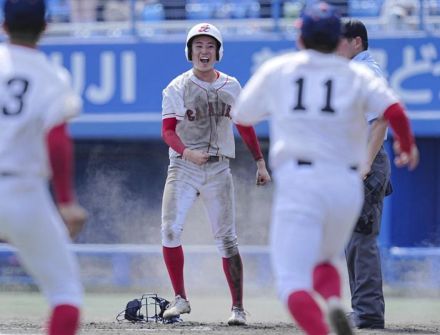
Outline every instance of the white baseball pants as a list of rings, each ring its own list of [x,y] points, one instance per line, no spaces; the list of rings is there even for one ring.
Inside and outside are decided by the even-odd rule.
[[[74,256],[68,247],[70,240],[65,226],[51,198],[46,179],[33,177],[6,176],[8,177],[0,177],[0,236],[8,241],[12,245],[17,248],[20,261],[23,266],[34,279],[49,303],[51,307],[62,304],[67,304],[79,307],[82,305],[83,294],[80,282],[78,266]]]
[[[178,158],[172,158],[168,170],[168,174],[164,190],[162,206],[162,244],[166,247],[176,247],[181,245],[181,237],[186,217],[196,199],[200,195],[207,213],[217,247],[222,257],[228,258],[238,254],[238,246],[235,223],[235,204],[233,183],[228,160],[206,163],[200,166],[188,161]]]
[[[360,213],[363,201],[363,186],[359,173],[350,169],[346,166],[337,166],[325,164],[299,165],[295,160],[291,160],[278,167],[274,173],[275,187],[275,192],[272,215],[271,240],[271,257],[279,295],[281,300],[285,303],[292,292],[300,290],[311,290],[313,269],[318,264],[325,261],[331,262],[342,256],[344,248],[350,236],[356,221]]]

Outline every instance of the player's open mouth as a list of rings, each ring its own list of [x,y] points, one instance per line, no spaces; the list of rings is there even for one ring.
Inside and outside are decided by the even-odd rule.
[[[200,60],[200,62],[205,63],[209,63],[209,58],[205,57],[201,57]]]

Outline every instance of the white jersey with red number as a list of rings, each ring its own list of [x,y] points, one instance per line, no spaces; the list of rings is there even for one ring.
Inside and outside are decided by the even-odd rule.
[[[63,122],[79,113],[81,109],[81,99],[73,90],[70,83],[70,76],[66,70],[49,62],[46,56],[40,51],[34,49],[8,44],[2,44],[0,50],[0,172],[12,173],[25,176],[48,176],[49,172],[45,134],[54,126]]]
[[[216,81],[210,83],[197,79],[192,69],[175,78],[163,91],[162,118],[176,118],[178,122],[176,128],[177,134],[187,148],[201,150],[213,155],[221,155],[231,158],[235,158],[235,147],[231,115],[231,111],[241,90],[239,82],[234,78],[220,72]],[[180,155],[170,148],[170,158]]]
[[[266,62],[254,75],[244,89],[232,114],[235,122],[245,124],[253,124],[265,119],[270,119],[271,144],[270,157],[272,167],[276,167],[285,161],[293,158],[334,164],[359,165],[364,163],[366,155],[367,133],[366,115],[373,111],[380,111],[379,116],[392,104],[398,101],[384,80],[376,77],[372,71],[363,65],[332,54],[324,54],[309,49],[277,57]]]

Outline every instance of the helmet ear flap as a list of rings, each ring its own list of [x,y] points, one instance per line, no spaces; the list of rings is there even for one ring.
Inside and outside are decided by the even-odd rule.
[[[220,53],[221,47],[222,47],[220,42],[218,40],[217,42],[216,58],[217,61],[220,61],[221,59]]]
[[[192,57],[191,42],[193,41],[189,41],[187,45],[186,46],[185,50],[186,58],[188,61],[192,61]]]
[[[192,39],[190,39],[187,43],[185,48],[185,52],[186,58],[188,61],[192,61]]]

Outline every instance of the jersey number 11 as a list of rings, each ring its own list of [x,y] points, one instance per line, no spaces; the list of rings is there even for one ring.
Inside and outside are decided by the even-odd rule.
[[[325,82],[324,85],[325,86],[327,90],[326,95],[326,101],[325,105],[321,110],[322,112],[329,113],[333,113],[336,111],[332,108],[331,104],[332,88],[333,83],[331,79]],[[304,78],[300,78],[294,82],[298,85],[298,93],[297,104],[293,108],[294,111],[304,111],[307,109],[306,108],[303,104],[302,98],[303,94]]]

